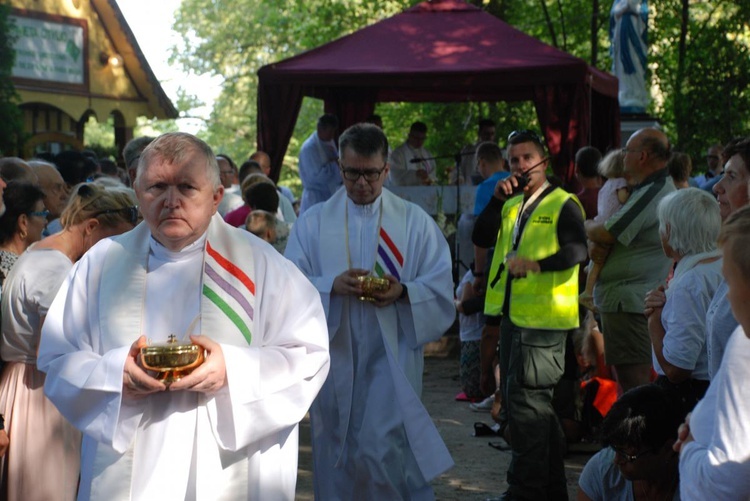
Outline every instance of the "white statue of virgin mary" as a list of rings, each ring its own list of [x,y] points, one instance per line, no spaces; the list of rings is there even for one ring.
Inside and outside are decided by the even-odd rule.
[[[647,38],[648,16],[648,0],[614,0],[610,14],[610,27],[611,53],[613,61],[612,71],[619,80],[619,92],[618,96],[621,113],[644,113],[650,100],[650,96],[646,79],[648,42]]]

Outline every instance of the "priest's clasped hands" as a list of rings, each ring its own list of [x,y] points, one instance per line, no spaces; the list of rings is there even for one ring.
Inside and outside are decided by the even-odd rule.
[[[362,283],[358,277],[367,275],[371,272],[365,269],[359,269],[353,268],[345,271],[335,278],[333,284],[333,292],[342,295],[354,295],[358,297],[363,296]],[[398,300],[401,295],[404,288],[398,280],[392,274],[383,276],[389,281],[389,287],[385,292],[372,292],[373,304],[378,307],[383,307],[389,305]]]
[[[142,336],[132,344],[123,369],[123,392],[126,396],[139,398],[156,392],[185,390],[206,393],[212,393],[222,388],[226,383],[226,368],[223,353],[220,344],[203,335],[191,335],[190,338],[193,343],[204,348],[206,352],[205,361],[188,375],[179,380],[172,383],[168,387],[162,382],[151,376],[139,363],[140,349],[148,345],[146,336]]]

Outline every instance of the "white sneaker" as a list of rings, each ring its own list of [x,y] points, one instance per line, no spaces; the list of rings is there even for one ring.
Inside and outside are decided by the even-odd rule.
[[[494,400],[494,395],[491,395],[481,402],[477,403],[473,403],[469,404],[470,409],[475,412],[489,412],[492,408]]]

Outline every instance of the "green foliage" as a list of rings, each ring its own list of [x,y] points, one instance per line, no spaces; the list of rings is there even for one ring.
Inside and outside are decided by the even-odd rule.
[[[89,118],[84,128],[84,144],[85,148],[95,151],[100,158],[109,158],[113,160],[118,160],[118,155],[117,148],[115,144],[114,119],[111,114],[105,122],[98,122],[92,114]],[[132,137],[149,136],[155,137],[164,133],[178,131],[179,127],[174,120],[160,120],[150,119],[143,117],[138,117],[136,126]]]
[[[134,129],[133,137],[137,137],[148,136],[155,137],[168,132],[175,132],[179,130],[179,127],[174,119],[162,120],[151,119],[143,117],[138,117],[136,125]]]
[[[664,0],[656,11],[653,22],[655,26],[651,61],[656,98],[654,112],[663,120],[677,148],[696,158],[702,158],[708,145],[718,142],[723,144],[733,137],[750,135],[750,94],[747,90],[750,79],[750,28],[747,21],[747,14],[750,4],[747,0],[717,2],[689,2],[684,51],[680,53],[680,37],[682,26],[683,0]]]
[[[561,50],[581,58],[602,69],[608,69],[610,65],[608,32],[609,12],[613,0],[542,0],[504,1],[490,0],[485,10],[497,16],[515,28]],[[598,42],[592,48],[592,23],[594,28],[593,38]],[[592,57],[595,51],[599,57]]]
[[[110,116],[106,122],[99,123],[93,115],[88,118],[84,128],[84,147],[91,149],[98,149],[107,150],[115,147],[114,128],[114,119]]]
[[[13,46],[15,39],[13,31],[14,23],[9,19],[10,5],[0,4],[0,118],[0,155],[17,154],[20,145],[23,138],[22,112],[18,106],[20,99],[11,80],[12,69],[15,61],[15,53]]]

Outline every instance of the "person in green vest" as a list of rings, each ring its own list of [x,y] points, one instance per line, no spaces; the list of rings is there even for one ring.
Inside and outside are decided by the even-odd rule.
[[[497,183],[491,204],[501,210],[500,225],[487,281],[485,315],[501,316],[499,347],[504,404],[507,408],[512,452],[512,459],[507,473],[508,491],[496,500],[567,500],[567,490],[563,459],[565,439],[552,404],[553,389],[563,375],[567,331],[579,326],[578,295],[578,266],[587,256],[583,209],[576,196],[551,185],[546,176],[549,160],[542,140],[534,131],[524,130],[512,132],[508,138],[508,155],[512,176]]]

